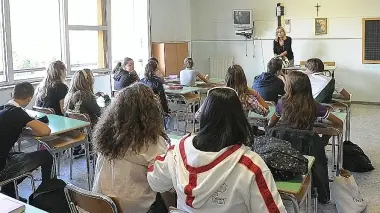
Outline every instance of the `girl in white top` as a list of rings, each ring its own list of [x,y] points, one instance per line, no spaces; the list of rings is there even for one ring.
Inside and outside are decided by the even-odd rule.
[[[96,167],[93,191],[99,193],[115,198],[122,209],[123,212],[146,213],[155,201],[157,193],[152,190],[148,184],[147,179],[147,173],[148,165],[153,163],[155,157],[166,152],[168,148],[165,139],[167,136],[164,132],[163,122],[158,103],[155,100],[153,92],[150,88],[140,83],[137,83],[120,91],[116,98],[101,116],[93,132],[93,142],[99,155]]]
[[[250,125],[245,116],[238,96],[232,88],[216,88],[210,90],[205,103],[205,108],[200,117],[200,132],[195,136],[189,135],[183,138],[178,145],[170,147],[167,153],[156,158],[155,164],[148,168],[148,181],[153,190],[162,193],[174,187],[177,194],[177,208],[190,213],[206,213],[210,212],[227,213],[267,213],[281,213],[286,211],[270,171],[260,156],[251,151],[251,142],[253,138]]]
[[[186,86],[191,86],[195,85],[195,84],[197,77],[199,78],[206,83],[209,83],[208,78],[209,80],[208,75],[203,76],[202,74],[197,71],[193,69],[194,64],[193,59],[188,57],[189,58],[185,58],[184,63],[184,71],[183,69],[180,73],[180,84]]]

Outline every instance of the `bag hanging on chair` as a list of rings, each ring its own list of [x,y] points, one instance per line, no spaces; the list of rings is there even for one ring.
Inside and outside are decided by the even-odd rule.
[[[297,150],[293,148],[289,142],[277,138],[265,136],[262,136],[255,138],[253,147],[252,148],[253,151],[260,155],[271,171],[273,176],[275,180],[287,180],[292,178],[297,175],[302,175],[308,173],[308,160]]]
[[[360,192],[355,180],[353,176],[349,174],[344,170],[341,170],[341,176],[335,177],[333,182],[331,185],[331,194],[336,206],[338,213],[360,213],[365,210],[367,205],[367,201]]]
[[[374,168],[370,160],[366,154],[364,152],[358,145],[353,143],[350,141],[344,141],[343,146],[343,168],[348,170],[352,172],[366,172],[374,170]]]

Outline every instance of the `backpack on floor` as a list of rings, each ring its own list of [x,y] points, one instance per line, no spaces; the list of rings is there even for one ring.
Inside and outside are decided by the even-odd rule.
[[[370,160],[363,151],[358,145],[353,143],[350,141],[344,141],[343,146],[343,168],[348,170],[352,172],[366,172],[374,170],[374,168]]]
[[[64,192],[64,187],[65,189],[66,184],[63,180],[57,179],[52,179],[47,181],[43,181],[36,191],[30,195],[29,200],[29,204],[33,206],[48,212],[51,213],[66,213],[70,212],[69,206],[66,199]]]
[[[267,165],[271,172],[275,180],[287,180],[292,178],[298,175],[305,175],[308,171],[308,161],[298,150],[294,149],[288,141],[282,140],[277,138],[266,136],[262,136],[255,138],[252,150],[258,154],[264,161]]]

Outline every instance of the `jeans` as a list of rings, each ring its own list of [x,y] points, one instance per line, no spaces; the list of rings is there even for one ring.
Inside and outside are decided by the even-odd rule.
[[[3,171],[0,172],[0,181],[4,181],[8,179],[14,178],[23,174],[33,171],[39,167],[41,167],[42,177],[42,181],[46,180],[51,179],[52,168],[53,162],[53,158],[50,153],[46,150],[39,150],[39,151],[28,153],[10,153]],[[14,186],[13,182],[8,184],[1,187],[1,192],[8,195],[8,196],[15,197]],[[24,180],[22,179],[18,180],[18,184]]]

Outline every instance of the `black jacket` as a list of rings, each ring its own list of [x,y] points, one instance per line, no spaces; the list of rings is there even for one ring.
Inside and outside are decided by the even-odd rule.
[[[276,103],[277,103],[280,94],[281,96],[285,94],[283,81],[275,75],[270,73],[264,72],[254,78],[252,89],[256,90],[264,100],[268,101],[272,101]]]
[[[287,51],[287,55],[285,56],[289,59],[287,60],[293,60],[294,58],[293,52],[292,49],[292,38],[287,36],[287,38],[288,39],[284,40],[284,44],[282,47],[278,41],[274,40],[273,46],[273,50],[274,54],[279,55],[285,51]]]
[[[271,137],[275,137],[289,142],[293,145],[291,146],[296,149],[305,155],[314,156],[315,158],[315,164],[313,165],[312,172],[313,179],[318,192],[318,200],[324,203],[330,200],[330,196],[328,170],[327,166],[328,162],[326,157],[325,152],[324,146],[319,135],[312,131],[306,130],[301,130],[282,127],[275,127],[268,130],[266,134]]]
[[[168,103],[166,97],[165,91],[163,86],[162,79],[155,75],[153,75],[151,79],[144,78],[140,81],[152,89],[155,94],[159,96],[163,111],[166,113],[169,113]]]
[[[118,91],[132,84],[138,80],[138,76],[136,72],[134,71],[130,72],[123,70],[125,69],[119,69],[114,75],[114,89]]]

